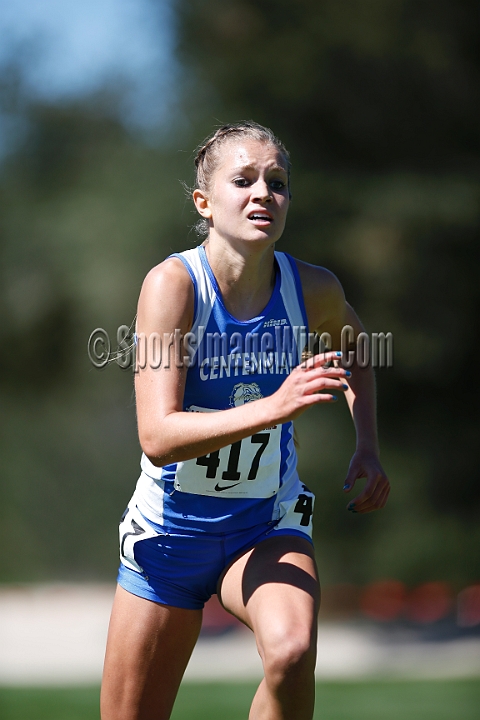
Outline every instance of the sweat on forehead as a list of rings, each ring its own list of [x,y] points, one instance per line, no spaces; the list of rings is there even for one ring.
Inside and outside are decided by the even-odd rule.
[[[205,192],[209,191],[213,175],[221,159],[224,146],[233,142],[240,142],[244,140],[253,140],[272,145],[281,155],[284,159],[287,173],[290,169],[289,154],[282,142],[277,138],[271,130],[251,121],[228,125],[224,125],[204,141],[198,148],[195,160],[196,172],[196,180],[195,187]]]

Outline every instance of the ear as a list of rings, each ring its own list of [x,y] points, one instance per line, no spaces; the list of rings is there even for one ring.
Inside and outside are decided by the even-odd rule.
[[[203,218],[210,219],[212,216],[212,211],[210,207],[209,199],[207,197],[204,192],[199,189],[195,189],[192,195],[193,199],[196,209]]]

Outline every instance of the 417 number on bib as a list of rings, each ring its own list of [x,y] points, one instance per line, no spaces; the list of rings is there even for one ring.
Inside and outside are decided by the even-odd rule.
[[[241,440],[231,444],[226,470],[222,472],[222,479],[229,481],[241,481],[241,473],[239,470],[242,442],[246,442]],[[250,467],[248,471],[247,480],[256,480],[261,458],[270,440],[270,433],[258,433],[250,437],[250,443],[259,445],[258,449],[253,457]],[[197,458],[195,464],[206,467],[206,478],[215,479],[217,475],[218,468],[220,464],[220,452],[219,450]]]

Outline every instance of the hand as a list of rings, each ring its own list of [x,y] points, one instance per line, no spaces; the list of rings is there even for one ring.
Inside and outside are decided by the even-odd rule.
[[[378,456],[375,452],[370,452],[357,450],[351,460],[344,487],[344,492],[350,492],[358,478],[366,477],[367,481],[365,487],[361,493],[349,502],[347,509],[355,513],[366,513],[383,508],[387,501],[390,490],[390,484],[386,475],[380,463]]]
[[[274,407],[273,414],[275,422],[283,423],[296,418],[310,406],[314,404],[335,402],[337,397],[329,392],[346,392],[349,388],[344,379],[352,376],[349,371],[335,365],[341,359],[341,352],[332,351],[316,355],[303,362],[293,370],[276,392],[265,400]]]

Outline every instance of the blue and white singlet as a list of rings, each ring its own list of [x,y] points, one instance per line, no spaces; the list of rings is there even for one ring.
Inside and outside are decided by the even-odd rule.
[[[296,469],[297,461],[293,438],[293,422],[288,422],[268,428],[203,457],[156,467],[143,455],[141,461],[142,472],[134,495],[136,506],[144,517],[167,532],[232,533],[264,523],[296,525],[303,532],[311,532],[311,499],[308,514],[297,497],[307,488],[300,483]],[[307,337],[307,321],[301,285],[295,261],[285,253],[275,252],[276,280],[271,299],[260,316],[244,321],[237,320],[225,308],[217,283],[207,259],[204,246],[173,255],[183,262],[193,282],[195,294],[194,322],[190,333],[184,340],[189,357],[183,408],[187,412],[212,412],[225,410],[273,394],[300,360]]]

